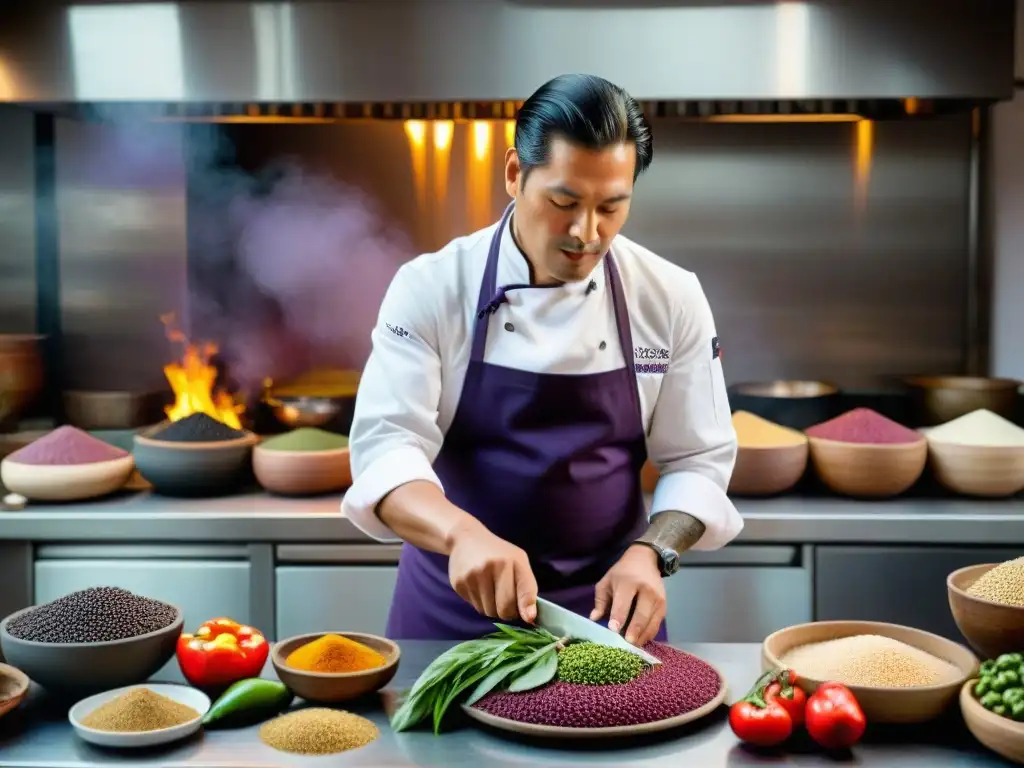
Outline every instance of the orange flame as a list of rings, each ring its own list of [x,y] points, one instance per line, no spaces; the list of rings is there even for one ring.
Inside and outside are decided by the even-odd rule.
[[[208,341],[200,345],[192,344],[184,333],[174,325],[175,315],[171,313],[160,317],[166,329],[167,338],[172,342],[185,345],[181,361],[169,363],[162,368],[175,396],[174,404],[164,409],[168,419],[173,422],[201,412],[235,429],[242,429],[240,415],[245,412],[244,405],[236,403],[231,395],[216,387],[217,369],[209,360],[219,351],[217,345]]]

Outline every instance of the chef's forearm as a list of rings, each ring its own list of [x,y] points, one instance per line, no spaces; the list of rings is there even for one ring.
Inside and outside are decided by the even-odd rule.
[[[667,510],[658,513],[652,517],[649,527],[640,540],[681,553],[690,549],[698,542],[705,532],[705,526],[701,521],[689,514],[679,511]]]
[[[419,548],[445,555],[449,555],[456,538],[464,531],[481,525],[476,519],[450,502],[439,487],[432,482],[417,480],[402,485],[392,491],[378,504],[377,514],[381,521],[403,540]]]

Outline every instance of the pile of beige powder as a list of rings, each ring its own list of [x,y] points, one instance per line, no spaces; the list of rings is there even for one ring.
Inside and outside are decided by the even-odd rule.
[[[948,662],[919,649],[894,639],[877,635],[858,635],[799,646],[789,651],[780,659],[783,665],[794,670],[797,675],[821,681],[833,681],[847,685],[904,688],[939,684],[951,682],[959,677],[959,670]]]
[[[1010,606],[1024,607],[1024,557],[1002,563],[981,576],[966,590],[967,594],[974,597]]]

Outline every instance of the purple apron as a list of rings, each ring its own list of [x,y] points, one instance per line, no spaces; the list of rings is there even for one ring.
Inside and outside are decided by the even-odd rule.
[[[509,205],[492,239],[480,290],[471,355],[458,407],[434,466],[451,502],[475,517],[493,533],[527,552],[541,596],[587,617],[594,607],[595,585],[647,526],[647,515],[640,485],[640,473],[646,454],[629,319],[619,275],[610,253],[603,259],[606,281],[610,287],[625,368],[594,374],[541,374],[483,362],[489,318],[500,304],[504,292],[495,290],[501,237],[513,208]],[[494,620],[481,615],[451,588],[447,557],[405,544],[403,548],[387,628],[389,638],[467,640],[495,631]],[[663,623],[657,639],[666,639]]]

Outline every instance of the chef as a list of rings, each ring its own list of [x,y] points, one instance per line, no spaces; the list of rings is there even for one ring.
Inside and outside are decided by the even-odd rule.
[[[689,550],[718,550],[738,535],[743,521],[725,494],[738,449],[722,373],[722,355],[711,310],[696,276],[619,234],[630,213],[635,181],[652,161],[652,134],[639,105],[623,89],[596,76],[565,74],[543,85],[522,105],[505,162],[505,187],[512,201],[498,222],[403,264],[385,293],[357,397],[349,441],[354,481],[341,506],[352,524],[379,541],[404,541],[387,629],[390,638],[464,640],[494,631],[494,621],[533,622],[538,595],[606,625],[637,645],[665,637],[665,578],[676,572]],[[648,456],[660,472],[649,514],[641,491],[640,470]]]

